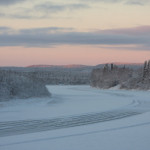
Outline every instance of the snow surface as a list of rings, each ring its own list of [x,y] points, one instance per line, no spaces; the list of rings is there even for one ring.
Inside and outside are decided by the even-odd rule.
[[[103,90],[92,88],[88,86],[46,86],[52,94],[52,97],[49,99],[37,99],[15,100],[7,102],[0,102],[0,150],[30,150],[34,149],[39,150],[146,150],[150,149],[150,103],[150,91],[138,91],[112,90]],[[31,127],[33,126],[32,121],[39,120],[58,118],[64,118],[69,120],[73,116],[79,117],[83,115],[101,113],[105,114],[110,117],[110,113],[114,114],[117,112],[121,113],[122,111],[129,112],[134,111],[139,115],[132,115],[129,117],[124,117],[119,119],[107,120],[109,121],[104,120],[100,122],[96,123],[91,123],[83,125],[56,129],[54,130],[49,130],[45,127],[48,130],[41,132],[26,132],[29,134],[18,134],[10,130],[15,127],[14,130],[18,131],[15,128],[22,129],[20,126],[29,127],[27,123],[17,126],[16,122],[23,123],[27,120],[31,121]],[[4,136],[4,130],[8,131],[8,135],[9,135],[9,131],[12,132],[11,136]],[[3,127],[2,124],[7,125]],[[10,127],[11,120],[13,124],[12,123]],[[18,133],[22,133],[19,130]]]

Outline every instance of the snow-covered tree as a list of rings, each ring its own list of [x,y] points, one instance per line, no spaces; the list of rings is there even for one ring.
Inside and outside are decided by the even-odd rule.
[[[111,65],[105,65],[103,69],[94,69],[91,74],[91,85],[95,87],[105,88],[109,88],[118,85],[120,85],[121,88],[130,89],[150,89],[150,60],[144,62],[144,66],[142,70],[142,68],[136,69],[130,69],[124,66],[123,67],[119,67],[115,65],[109,64]]]

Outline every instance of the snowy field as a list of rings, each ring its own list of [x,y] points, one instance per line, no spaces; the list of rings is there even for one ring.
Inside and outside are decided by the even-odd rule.
[[[41,150],[146,150],[150,149],[150,91],[136,91],[114,90],[105,90],[95,89],[88,86],[47,86],[52,95],[50,99],[37,99],[15,100],[7,102],[0,102],[0,150],[34,150],[32,149]]]

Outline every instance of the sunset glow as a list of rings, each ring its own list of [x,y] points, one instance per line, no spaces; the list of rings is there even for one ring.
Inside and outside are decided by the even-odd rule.
[[[68,2],[67,0],[62,1],[58,0],[54,1],[38,0],[11,0],[13,1],[5,0],[1,0],[0,5],[0,66],[26,66],[36,64],[47,64],[51,65],[72,64],[94,65],[102,63],[113,62],[122,62],[141,63],[150,58],[150,18],[149,20],[150,12],[150,0],[139,1],[141,0],[98,0],[93,1],[91,0],[85,1],[77,0],[79,1],[72,0]]]

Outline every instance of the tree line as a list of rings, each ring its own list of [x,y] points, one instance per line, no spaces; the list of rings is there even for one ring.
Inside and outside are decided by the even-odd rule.
[[[92,70],[91,77],[91,86],[96,87],[107,89],[118,85],[120,88],[127,89],[150,89],[150,59],[149,61],[145,61],[143,67],[137,69],[131,68],[126,67],[125,65],[121,67],[114,64],[107,64],[102,68],[97,68]]]
[[[77,71],[73,72],[74,71],[64,71],[60,70],[47,71],[41,70],[25,71],[21,70],[5,69],[0,69],[0,101],[11,99],[21,98],[39,97],[43,97],[48,96],[50,95],[46,88],[46,85],[50,85],[65,84],[70,85],[70,84],[74,85],[78,84],[89,84],[89,77],[90,77],[89,73]]]

